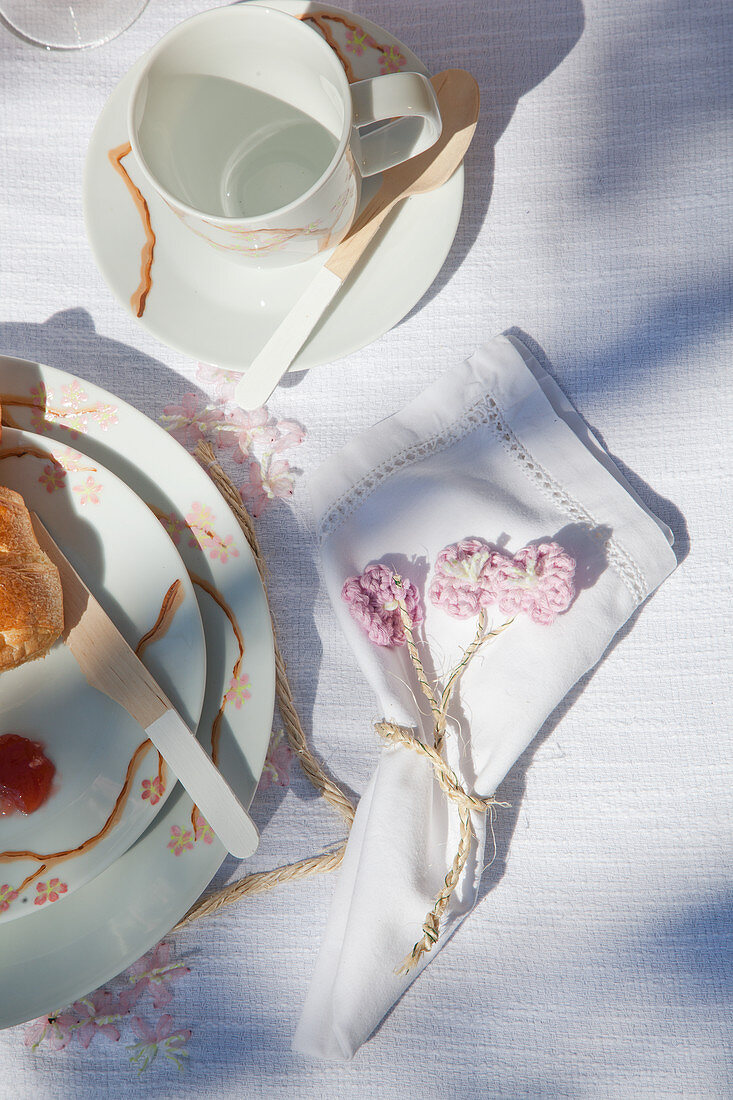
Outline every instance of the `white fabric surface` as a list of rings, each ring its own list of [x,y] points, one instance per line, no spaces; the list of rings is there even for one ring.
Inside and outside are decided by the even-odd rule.
[[[309,433],[297,459],[307,475],[358,432],[393,413],[492,334],[516,326],[537,341],[538,356],[604,442],[643,501],[673,529],[680,566],[596,670],[556,710],[497,791],[513,807],[496,822],[497,857],[482,881],[480,905],[350,1064],[314,1063],[290,1051],[335,886],[328,876],[245,903],[175,938],[175,948],[194,970],[176,989],[175,1020],[194,1031],[186,1073],[160,1060],[138,1079],[119,1046],[100,1038],[88,1049],[30,1055],[19,1029],[0,1035],[0,1093],[15,1097],[271,1096],[724,1097],[730,1095],[730,855],[733,790],[730,742],[728,531],[731,408],[730,131],[729,5],[723,0],[503,0],[463,3],[366,0],[363,13],[394,31],[435,70],[454,63],[473,70],[481,86],[484,113],[467,164],[466,202],[455,246],[433,289],[402,324],[359,354],[294,380],[272,398],[273,412],[303,422]],[[134,60],[176,22],[208,5],[198,0],[152,0],[139,22],[109,46],[80,54],[45,54],[0,31],[0,350],[77,371],[154,416],[196,384],[194,363],[151,338],[113,300],[94,264],[84,234],[80,197],[85,145],[106,97]],[[264,512],[258,526],[272,576],[271,593],[297,701],[316,746],[332,772],[360,794],[377,761],[374,696],[344,641],[320,579],[303,478],[292,502]],[[289,789],[272,788],[254,804],[264,840],[253,866],[263,868],[310,854],[342,836],[340,823],[296,774]]]
[[[344,582],[375,561],[394,569],[417,588],[425,618],[416,636],[429,679],[444,685],[476,632],[475,617],[458,622],[427,599],[429,580],[442,547],[469,537],[494,545],[502,539],[509,555],[536,539],[558,542],[575,560],[575,600],[548,628],[520,614],[501,638],[483,649],[461,678],[458,705],[451,708],[445,756],[466,791],[488,798],[574,683],[598,661],[615,634],[676,565],[669,532],[633,499],[608,467],[556,412],[566,404],[554,383],[519,341],[497,337],[444,375],[405,409],[363,434],[326,462],[310,482],[325,579],[336,615],[364,673],[375,690],[383,719],[415,730],[430,745],[432,721],[405,648],[374,646],[341,597]],[[486,816],[471,814],[476,843],[440,924],[441,938],[408,976],[395,972],[413,946],[455,855],[459,834],[457,814],[435,781],[431,765],[404,747],[386,747],[358,807],[306,1004],[295,1036],[294,1049],[316,1057],[350,1059],[394,1003],[455,932],[476,902],[484,866]],[[508,618],[493,607],[488,626],[497,627]]]

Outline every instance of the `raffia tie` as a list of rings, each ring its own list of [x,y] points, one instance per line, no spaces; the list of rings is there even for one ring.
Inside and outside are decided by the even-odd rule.
[[[466,864],[474,835],[471,823],[471,812],[493,812],[494,807],[509,805],[498,801],[494,797],[480,798],[466,791],[442,756],[448,708],[452,695],[468,665],[483,646],[500,636],[512,624],[513,618],[494,629],[488,630],[485,610],[480,611],[476,635],[439,694],[428,680],[414,637],[412,621],[404,601],[397,598],[408,653],[416,673],[421,690],[429,702],[434,725],[433,730],[434,747],[419,741],[408,729],[393,722],[376,723],[375,729],[382,738],[394,744],[399,744],[427,759],[433,767],[436,780],[450,802],[457,806],[460,830],[457,851],[432,908],[427,914],[422,927],[423,935],[395,972],[406,975],[415,967],[426,952],[430,951],[439,938],[441,920]],[[394,581],[398,590],[402,585],[402,578],[395,574]]]
[[[199,899],[176,926],[176,930],[199,918],[212,915],[243,898],[261,894],[279,885],[300,880],[315,874],[331,872],[341,864],[346,847],[346,840],[331,849],[305,859],[267,871],[249,874],[223,888]],[[324,769],[311,750],[297,712],[288,679],[284,660],[280,651],[273,620],[276,675],[275,691],[280,713],[289,744],[310,782],[346,823],[349,829],[355,813],[354,805]],[[264,559],[252,522],[235,487],[215,458],[213,450],[209,444],[202,441],[196,447],[196,456],[205,468],[231,508],[251,548],[267,597],[267,577]]]
[[[474,835],[471,823],[471,811],[487,813],[497,806],[508,805],[497,801],[495,797],[481,798],[466,791],[453,771],[434,748],[421,742],[406,728],[391,722],[382,722],[375,725],[376,732],[388,742],[404,746],[429,761],[433,768],[436,781],[449,799],[458,809],[460,832],[457,851],[432,908],[427,914],[422,927],[423,935],[396,970],[396,974],[407,974],[417,965],[424,953],[429,952],[439,937],[441,920],[467,861]]]

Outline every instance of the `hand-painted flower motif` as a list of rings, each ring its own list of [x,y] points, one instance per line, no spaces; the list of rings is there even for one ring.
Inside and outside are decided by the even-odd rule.
[[[171,833],[170,840],[166,847],[173,852],[175,856],[180,856],[184,851],[194,848],[194,838],[191,830],[185,830],[175,824],[171,829]]]
[[[557,616],[568,609],[574,597],[574,585],[575,561],[559,544],[552,542],[524,547],[511,559],[495,551],[490,562],[492,602],[496,602],[502,612],[509,615],[526,614],[533,622],[543,625],[551,625]]]
[[[161,1016],[155,1028],[151,1028],[142,1017],[131,1017],[131,1026],[140,1039],[138,1043],[128,1046],[130,1061],[137,1065],[139,1073],[142,1073],[161,1051],[167,1059],[173,1062],[180,1071],[183,1064],[181,1059],[188,1056],[188,1052],[184,1048],[192,1033],[189,1029],[174,1030],[171,1016],[166,1014]]]
[[[467,618],[477,615],[490,599],[491,573],[485,569],[492,556],[491,550],[481,539],[469,538],[445,547],[437,557],[429,590],[429,597],[432,603],[456,618]]]
[[[352,28],[349,28],[346,33],[346,49],[360,58],[364,53],[367,47],[376,47],[376,43],[370,35],[360,27],[356,25]]]
[[[239,675],[231,678],[230,684],[228,689],[224,696],[224,703],[233,703],[236,709],[240,710],[245,701],[251,699],[251,693],[249,689],[251,685],[249,674],[243,672]]]
[[[69,446],[59,449],[55,449],[51,452],[54,463],[68,473],[69,472],[89,471],[96,472],[96,467],[88,465],[89,460],[84,458],[80,453]]]
[[[171,945],[162,941],[154,950],[141,958],[127,970],[126,975],[132,989],[121,997],[128,1006],[137,1002],[144,991],[149,990],[152,995],[154,1008],[159,1009],[164,1007],[172,1001],[173,994],[170,988],[171,983],[190,973],[190,969],[182,963],[171,961]]]
[[[405,637],[397,597],[402,599],[413,625],[420,623],[423,618],[417,590],[411,582],[403,578],[399,584],[395,581],[395,573],[385,565],[375,564],[366,567],[361,575],[348,578],[343,586],[341,595],[355,621],[363,627],[371,641],[378,645],[388,647],[405,645]]]
[[[207,506],[198,501],[194,501],[189,512],[186,515],[186,521],[192,526],[206,526],[212,524],[216,516],[211,509]]]
[[[68,889],[67,884],[61,882],[59,878],[53,878],[46,882],[38,882],[36,886],[37,895],[34,899],[34,904],[41,907],[46,901],[52,903],[58,901],[61,895],[66,893]]]
[[[195,808],[193,816],[193,824],[195,841],[203,840],[205,844],[210,845],[214,842],[215,835],[214,831],[202,814],[198,808]]]
[[[79,495],[79,501],[81,505],[86,505],[87,503],[98,504],[100,499],[99,494],[103,488],[102,484],[95,481],[91,473],[84,482],[73,486],[73,491]]]
[[[102,430],[106,431],[118,423],[118,412],[116,407],[109,404],[99,402],[90,407],[90,414]]]
[[[66,477],[66,471],[60,466],[55,463],[49,463],[43,467],[43,473],[39,476],[38,480],[40,484],[45,485],[47,492],[51,493],[60,488],[64,488]]]
[[[158,518],[175,545],[180,544],[180,536],[183,531],[188,529],[187,523],[173,512],[165,514],[159,514]]]
[[[16,900],[18,896],[18,891],[14,890],[9,884],[0,885],[0,912],[3,912],[7,910],[12,902]]]
[[[156,775],[151,778],[142,780],[141,789],[141,800],[149,800],[151,805],[156,805],[160,800],[165,792],[165,785],[160,776]]]
[[[274,784],[284,787],[289,785],[290,768],[294,755],[288,744],[283,731],[281,730],[272,734],[268,749],[265,763],[258,786],[258,790],[263,791]]]
[[[217,560],[224,564],[231,558],[235,558],[239,556],[239,551],[233,544],[233,537],[230,533],[222,539],[218,536],[208,543],[210,559]]]
[[[198,547],[205,549],[211,546],[216,540],[216,536],[213,530],[213,522],[216,517],[209,507],[195,500],[191,509],[186,515],[185,519],[191,534],[188,545],[192,548]]]
[[[74,379],[72,382],[61,387],[61,397],[60,404],[63,409],[76,409],[79,405],[83,405],[88,399],[88,395],[81,385],[78,379]]]
[[[51,431],[51,425],[46,418],[46,412],[47,406],[51,399],[51,395],[47,392],[44,382],[39,382],[37,386],[30,388],[30,395],[32,400],[32,404],[30,412],[32,429],[39,434]]]
[[[396,72],[403,68],[406,64],[406,58],[393,46],[380,46],[379,66],[382,73]]]

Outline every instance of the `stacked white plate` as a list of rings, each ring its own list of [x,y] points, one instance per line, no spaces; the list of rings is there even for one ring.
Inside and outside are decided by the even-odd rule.
[[[64,372],[27,361],[0,357],[0,399],[10,419],[24,430],[2,429],[0,482],[23,493],[133,647],[154,624],[166,594],[177,581],[180,601],[167,631],[145,650],[144,659],[206,747],[211,749],[212,724],[226,696],[219,743],[219,765],[245,806],[250,806],[266,756],[274,701],[274,652],[268,608],[252,553],[235,519],[208,475],[164,429],[102,389]],[[77,1000],[131,964],[171,929],[211,881],[226,853],[168,769],[159,770],[158,753],[149,746],[134,754],[145,737],[129,716],[90,688],[61,643],[46,657],[0,676],[0,734],[17,733],[41,742],[57,770],[49,799],[35,814],[0,817],[0,1028],[33,1018]],[[108,830],[103,830],[123,791],[122,811]],[[240,654],[239,632],[244,650],[239,675],[232,677]]]

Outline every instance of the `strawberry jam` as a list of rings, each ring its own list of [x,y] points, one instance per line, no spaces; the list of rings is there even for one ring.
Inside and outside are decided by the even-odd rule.
[[[0,815],[5,815],[18,811],[24,814],[30,814],[37,810],[48,798],[55,773],[55,765],[46,757],[41,744],[13,733],[0,735]]]

